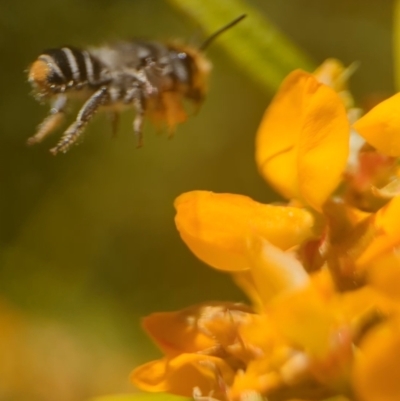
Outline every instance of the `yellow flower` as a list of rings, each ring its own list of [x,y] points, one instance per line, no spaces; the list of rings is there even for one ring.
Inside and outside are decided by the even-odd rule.
[[[230,194],[219,194],[203,191],[194,191],[181,195],[176,199],[175,204],[177,211],[175,222],[181,237],[195,255],[210,265],[221,270],[237,271],[249,269],[246,254],[246,235],[255,234],[259,235],[278,247],[285,250],[297,245],[307,239],[313,237],[314,218],[309,211],[293,207],[265,205],[257,202],[246,196]]]
[[[355,364],[353,374],[353,378],[357,395],[364,401],[398,401],[400,392],[400,371],[399,366],[400,344],[400,328],[398,319],[381,325],[370,332],[361,344],[361,350],[356,356]]]
[[[222,358],[194,353],[185,353],[172,358],[166,358],[156,361],[150,362],[137,368],[132,375],[132,381],[142,389],[151,392],[169,392],[177,395],[188,396],[192,395],[195,388],[198,388],[204,394],[208,394],[214,392],[216,396],[223,396],[223,389],[219,387],[219,383],[231,383],[234,376],[234,372],[230,367]]]
[[[400,122],[400,117],[398,112],[398,108],[400,104],[400,94],[397,94],[382,102],[376,106],[354,124],[355,130],[369,142],[373,146],[382,153],[389,156],[398,157],[400,156],[400,142],[398,138]]]
[[[319,211],[340,181],[347,162],[349,142],[350,128],[345,108],[340,98],[332,88],[318,82],[314,76],[303,71],[297,70],[290,74],[282,84],[280,89],[267,110],[260,125],[256,138],[256,161],[261,174],[275,189],[288,199],[295,198],[303,201]]]
[[[242,401],[246,398],[281,400],[327,400],[352,400],[355,393],[358,401],[395,401],[400,391],[399,333],[400,321],[400,258],[396,247],[400,247],[400,199],[395,190],[382,190],[390,193],[389,200],[383,199],[379,190],[371,191],[370,185],[391,183],[397,176],[394,158],[400,156],[400,138],[396,139],[396,132],[400,131],[399,96],[388,99],[352,125],[370,144],[352,151],[351,157],[356,166],[349,167],[350,124],[346,110],[353,105],[342,103],[347,99],[346,70],[336,61],[330,60],[313,74],[295,70],[286,79],[264,115],[256,136],[256,162],[261,174],[278,192],[290,201],[287,206],[265,205],[241,195],[191,191],[176,198],[176,225],[182,239],[197,257],[212,267],[229,272],[251,301],[252,307],[226,302],[201,304],[176,312],[155,313],[143,320],[144,328],[166,356],[137,368],[132,375],[132,380],[139,388],[153,392],[169,392],[201,400],[205,397],[226,401]]]

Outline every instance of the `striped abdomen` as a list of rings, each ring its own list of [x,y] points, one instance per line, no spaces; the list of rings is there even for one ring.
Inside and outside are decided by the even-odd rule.
[[[86,51],[70,47],[61,47],[63,48],[50,49],[42,53],[32,65],[29,71],[29,80],[38,91],[43,94],[64,92],[67,88],[74,88],[79,89],[86,85],[97,86],[101,80],[101,65],[99,61]]]

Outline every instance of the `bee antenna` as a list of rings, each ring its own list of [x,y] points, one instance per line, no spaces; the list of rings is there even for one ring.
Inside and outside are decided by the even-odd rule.
[[[203,51],[219,36],[226,31],[234,26],[242,20],[248,15],[244,14],[243,14],[238,17],[223,27],[218,30],[206,39],[203,43],[199,48],[202,52]]]

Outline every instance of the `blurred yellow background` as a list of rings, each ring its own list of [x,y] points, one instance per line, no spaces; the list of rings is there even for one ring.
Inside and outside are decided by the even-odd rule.
[[[200,27],[162,0],[19,0],[0,0],[0,7],[0,189],[0,400],[71,401],[109,393],[135,391],[127,379],[131,368],[159,354],[140,330],[140,317],[155,311],[179,309],[193,303],[210,300],[245,300],[226,276],[209,269],[195,258],[182,243],[174,225],[173,200],[182,192],[198,189],[245,194],[263,203],[278,200],[258,175],[253,158],[255,130],[272,94],[263,92],[224,52],[216,40],[207,53],[213,64],[209,95],[199,113],[178,128],[173,140],[157,134],[150,124],[145,125],[145,146],[137,151],[131,127],[134,112],[128,111],[122,115],[118,138],[112,138],[110,125],[105,115],[98,115],[87,129],[83,143],[66,154],[52,157],[47,150],[58,140],[61,130],[40,145],[29,148],[24,143],[49,110],[34,100],[24,71],[43,49],[69,44],[80,47],[97,45],[114,40],[141,37],[164,40],[178,38],[194,43],[202,43]],[[388,0],[373,1],[351,0],[293,0],[277,1],[247,0],[266,16],[293,42],[318,63],[329,57],[340,58],[346,65],[360,60],[360,67],[352,80],[352,89],[357,101],[363,104],[393,92],[392,31],[392,2]]]

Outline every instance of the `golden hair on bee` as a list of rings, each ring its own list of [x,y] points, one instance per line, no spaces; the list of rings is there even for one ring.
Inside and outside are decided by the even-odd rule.
[[[136,114],[133,123],[133,130],[137,138],[137,146],[141,147],[143,143],[142,136],[143,120],[147,118],[157,125],[166,124],[171,135],[176,126],[188,119],[183,103],[186,98],[196,106],[200,106],[206,96],[208,78],[212,65],[205,56],[204,51],[220,34],[235,25],[246,16],[242,15],[210,36],[199,48],[173,43],[164,43],[155,41],[137,40],[116,43],[96,48],[80,49],[69,46],[46,50],[33,62],[28,71],[28,80],[32,86],[36,97],[39,101],[50,100],[50,113],[39,126],[34,136],[27,139],[30,145],[40,142],[60,126],[64,119],[67,104],[73,98],[78,96],[85,100],[75,120],[66,130],[57,144],[50,150],[52,154],[68,151],[78,140],[89,122],[100,109],[106,110],[112,115],[114,132],[120,111],[125,108],[133,108]]]

